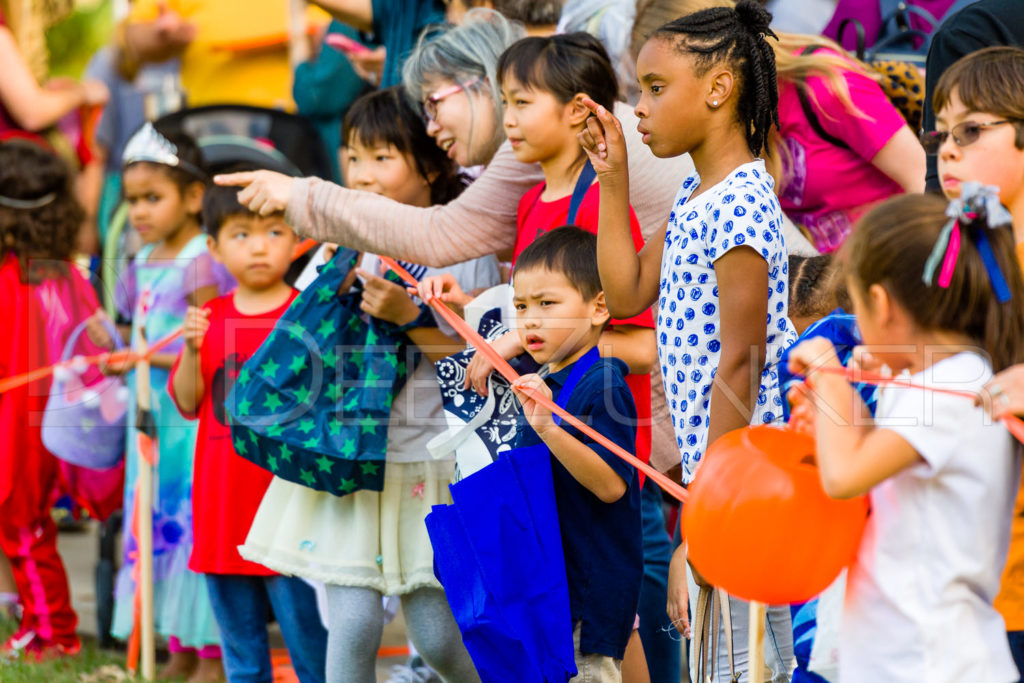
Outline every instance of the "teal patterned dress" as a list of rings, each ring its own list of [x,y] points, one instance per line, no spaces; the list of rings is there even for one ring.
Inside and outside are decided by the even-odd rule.
[[[154,474],[154,591],[156,631],[165,637],[175,636],[183,646],[199,648],[220,643],[220,639],[203,576],[187,569],[193,543],[192,502],[191,498],[193,463],[198,423],[181,417],[167,390],[169,370],[152,366],[150,373],[152,412],[157,426],[158,465]],[[231,288],[230,276],[213,262],[207,251],[205,235],[198,235],[183,248],[175,259],[154,261],[148,259],[156,245],[147,245],[138,253],[115,293],[120,314],[133,318],[132,342],[134,347],[139,338],[137,307],[144,292],[149,292],[146,337],[150,344],[175,331],[182,325],[188,304],[186,296],[201,288],[216,284],[221,294]],[[132,521],[138,473],[137,433],[135,427],[136,376],[134,371],[127,376],[132,398],[129,411],[124,509],[124,563],[117,578],[112,633],[117,638],[127,638],[132,631],[135,582],[133,577],[137,547]],[[163,351],[176,354],[182,347],[180,339]]]

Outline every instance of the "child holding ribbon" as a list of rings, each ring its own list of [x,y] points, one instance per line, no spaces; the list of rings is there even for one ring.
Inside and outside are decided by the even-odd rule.
[[[857,358],[862,369],[884,366],[908,375],[913,387],[883,387],[873,420],[843,372],[830,341],[812,338],[791,351],[788,367],[807,381],[790,391],[796,425],[816,433],[818,468],[825,491],[835,498],[869,495],[872,509],[856,560],[848,575],[839,646],[839,680],[1011,682],[1019,678],[1007,645],[1003,620],[992,604],[1006,557],[1012,512],[1020,476],[1020,462],[1012,435],[967,398],[948,393],[980,390],[996,371],[1024,358],[1024,283],[1014,258],[1009,216],[992,189],[965,182],[951,206],[934,196],[916,195],[890,200],[865,216],[844,246],[847,282],[865,347]]]
[[[201,232],[200,215],[206,180],[200,150],[193,140],[183,135],[166,135],[147,123],[129,142],[124,153],[123,189],[129,209],[128,220],[144,242],[115,293],[120,314],[133,321],[132,340],[144,334],[151,343],[182,326],[188,305],[201,306],[234,284],[213,262],[207,250],[207,236]],[[163,671],[170,676],[195,676],[195,680],[214,680],[221,675],[219,635],[203,577],[187,568],[193,540],[191,491],[196,425],[181,416],[166,389],[169,372],[183,343],[179,340],[166,350],[151,356],[152,407],[157,426],[158,462],[154,476],[159,488],[154,493],[154,590],[156,631],[168,638],[172,657]],[[113,635],[126,639],[132,630],[135,583],[133,575],[138,548],[132,526],[138,459],[135,434],[135,402],[129,408],[124,518],[125,562],[116,581]],[[131,372],[131,364],[109,368],[108,372]],[[134,372],[128,378],[134,400]]]

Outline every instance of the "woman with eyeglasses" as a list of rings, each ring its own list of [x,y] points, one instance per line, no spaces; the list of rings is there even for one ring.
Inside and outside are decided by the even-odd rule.
[[[779,83],[779,131],[772,138],[770,160],[782,208],[804,231],[822,254],[836,250],[850,233],[857,219],[876,203],[903,192],[920,192],[924,189],[925,156],[906,120],[880,87],[878,74],[853,58],[827,38],[782,33],[774,45]]]
[[[466,14],[461,25],[423,38],[404,64],[403,79],[409,94],[421,103],[429,135],[462,167],[484,166],[479,178],[458,198],[447,205],[425,208],[411,207],[313,178],[294,179],[264,171],[217,177],[217,183],[244,186],[239,199],[253,209],[267,213],[287,209],[288,220],[302,235],[439,267],[498,252],[509,253],[515,241],[517,205],[525,192],[544,180],[539,165],[518,163],[502,127],[503,110],[495,70],[501,52],[525,35],[522,28],[493,11],[475,8]],[[615,113],[623,118],[630,157],[631,201],[645,236],[660,228],[671,207],[679,180],[693,167],[688,157],[657,160],[642,143],[631,108],[620,102]]]

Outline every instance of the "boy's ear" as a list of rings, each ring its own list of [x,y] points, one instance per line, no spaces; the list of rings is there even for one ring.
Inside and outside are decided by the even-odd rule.
[[[202,220],[202,208],[203,198],[205,191],[205,186],[199,182],[193,182],[186,187],[184,194],[184,198],[188,214],[199,216],[200,223]]]
[[[610,319],[610,314],[607,307],[604,291],[600,291],[592,300],[593,306],[592,320],[591,325],[597,327],[603,327]]]
[[[217,262],[223,264],[223,259],[221,254],[220,254],[218,241],[212,236],[208,235],[207,238],[207,249],[213,259]]]
[[[583,103],[583,98],[587,96],[585,93],[577,93],[569,103],[569,118],[570,124],[574,126],[583,124],[592,113]]]

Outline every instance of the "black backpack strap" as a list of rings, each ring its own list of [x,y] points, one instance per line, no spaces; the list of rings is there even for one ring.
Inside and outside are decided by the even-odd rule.
[[[827,132],[823,127],[815,111],[808,95],[806,83],[796,83],[795,87],[803,111],[809,123],[817,135],[834,146],[845,149],[851,149],[849,145],[843,140]],[[808,45],[800,52],[801,56],[811,54],[821,47],[820,45]]]

